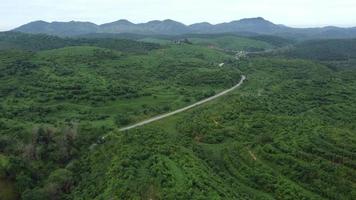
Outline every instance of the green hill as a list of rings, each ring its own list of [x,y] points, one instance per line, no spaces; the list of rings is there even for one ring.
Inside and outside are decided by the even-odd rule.
[[[201,22],[189,25],[186,25],[176,21],[168,19],[162,21],[158,20],[155,20],[144,23],[138,23],[136,24],[124,19],[99,25],[89,22],[72,21],[66,22],[57,22],[35,21],[25,24],[13,30],[16,31],[35,34],[47,34],[61,36],[72,36],[91,35],[102,34],[106,35],[115,34],[123,34],[162,35],[167,35],[171,36],[185,34],[222,34],[237,33],[247,35],[257,35],[261,34],[266,35],[273,35],[304,40],[306,39],[335,38],[352,38],[356,37],[356,28],[344,28],[331,26],[311,28],[294,28],[283,25],[276,24],[261,17],[254,18],[246,18],[229,22],[225,22],[213,25],[207,22]]]
[[[144,53],[151,50],[159,48],[159,45],[151,43],[139,42],[131,40],[124,39],[104,38],[63,38],[41,34],[27,34],[15,32],[0,32],[0,50],[17,49],[32,51],[36,51],[47,50],[65,47],[72,46],[93,46],[111,49],[115,50],[122,51],[137,53]]]
[[[284,47],[295,43],[295,41],[275,36],[265,35],[258,35],[252,34],[253,36],[249,35],[226,33],[225,34],[221,33],[222,34],[194,34],[172,35],[147,35],[125,34],[95,34],[80,36],[86,38],[102,38],[131,39],[143,42],[153,43],[163,45],[171,44],[176,42],[187,40],[186,42],[208,47],[213,47],[217,49],[223,49],[233,51],[262,51],[279,47]]]
[[[10,161],[0,182],[1,185],[15,185],[22,199],[47,199],[54,195],[61,199],[68,195],[76,181],[68,177],[78,176],[76,169],[78,160],[101,136],[109,132],[146,118],[173,110],[210,96],[235,84],[240,78],[240,71],[227,62],[233,61],[231,57],[213,50],[191,45],[173,45],[162,48],[145,49],[151,44],[124,40],[98,40],[94,43],[90,43],[85,46],[69,46],[66,42],[58,44],[64,48],[54,48],[50,45],[36,49],[36,51],[25,51],[29,46],[16,40],[12,42],[19,45],[13,50],[0,50],[0,152]],[[41,44],[48,40],[35,37],[36,43]],[[83,39],[71,39],[74,43],[82,44]],[[227,63],[222,67],[218,66],[222,61]]]
[[[296,58],[300,58],[318,60],[326,61],[339,60],[356,59],[356,39],[326,39],[324,40],[314,40],[302,42],[296,45],[294,49],[292,49],[286,53],[287,56]]]
[[[316,43],[320,52],[307,57],[297,54],[287,54],[299,48],[314,48],[313,41],[299,44],[292,50],[273,57],[254,56],[238,60],[218,50],[206,46],[215,45],[219,48],[234,48],[239,49],[279,47],[291,43],[274,37],[257,37],[248,39],[236,36],[206,36],[194,37],[207,43],[193,44],[167,44],[163,45],[115,38],[61,38],[42,35],[29,35],[9,32],[0,34],[0,130],[0,198],[31,200],[66,199],[266,199],[288,200],[327,199],[353,200],[356,194],[356,163],[355,159],[356,125],[356,66],[352,54],[352,41]],[[229,94],[206,104],[146,126],[123,132],[117,131],[122,127],[189,105],[234,85],[239,81],[242,74],[248,76],[241,87]],[[335,50],[349,56],[326,59]],[[150,38],[151,42],[159,42],[173,38]],[[314,58],[314,62],[301,58]]]
[[[40,123],[55,123],[57,119],[57,109],[61,117],[68,116],[63,120],[79,119],[83,118],[92,121],[97,109],[103,109],[96,118],[111,118],[106,111],[117,112],[126,112],[132,109],[129,105],[137,99],[136,109],[132,110],[132,115],[139,119],[149,113],[156,114],[166,109],[176,108],[187,103],[183,99],[189,102],[203,97],[205,92],[217,90],[231,86],[240,78],[237,70],[229,67],[223,68],[218,67],[219,63],[230,58],[226,55],[198,47],[186,45],[187,46],[173,46],[151,52],[145,55],[133,55],[112,50],[95,47],[68,47],[35,53],[18,51],[6,51],[0,52],[3,64],[0,75],[2,102],[6,103],[6,112],[2,116],[12,116],[12,112],[23,115],[13,116],[15,119],[23,118],[31,121],[36,120]],[[48,113],[43,116],[40,112],[44,109],[48,109]],[[37,109],[40,115],[36,117],[32,116]],[[161,102],[172,102],[172,105],[165,105]],[[143,109],[142,117],[136,112]],[[28,117],[25,113],[32,114]],[[156,103],[160,106],[155,108]]]
[[[260,51],[268,49],[273,48],[273,45],[270,44],[263,41],[260,41],[242,37],[232,36],[222,36],[224,37],[210,38],[189,38],[189,42],[190,41],[194,44],[196,44],[213,47],[227,50],[242,51],[240,50],[249,51]]]
[[[356,81],[350,77],[355,76],[356,70],[346,76],[342,73],[335,73],[325,66],[302,60],[255,59],[238,66],[247,75],[248,80],[242,88],[229,95],[209,104],[180,115],[153,124],[146,127],[122,133],[118,132],[112,134],[104,144],[98,146],[86,155],[79,169],[82,173],[78,186],[72,195],[74,199],[106,199],[110,198],[131,199],[353,199],[356,189],[355,152],[354,143],[356,139],[354,134],[356,117],[355,113]]]

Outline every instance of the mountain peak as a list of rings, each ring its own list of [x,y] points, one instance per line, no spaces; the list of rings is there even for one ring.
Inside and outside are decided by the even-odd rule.
[[[240,20],[235,21],[233,22],[238,22],[242,23],[240,22],[247,23],[266,23],[273,24],[273,23],[267,20],[262,17],[258,17],[254,18],[244,18]]]
[[[207,22],[203,22],[199,23],[191,24],[189,27],[194,31],[199,32],[203,32],[203,30],[207,30],[213,28],[211,27],[215,26]]]
[[[168,23],[176,23],[181,24],[183,23],[170,19],[167,19],[163,20],[163,22]]]
[[[175,21],[170,19],[167,19],[163,20],[163,22],[177,22]]]
[[[133,23],[126,19],[121,19],[117,21],[116,22],[116,23],[127,24],[133,24]]]
[[[68,22],[58,22],[34,21],[14,29],[14,31],[29,33],[36,33],[64,36],[74,36],[97,33],[106,33],[110,34],[127,33],[152,35],[156,34],[161,35],[175,35],[193,33],[207,34],[228,33],[268,34],[284,34],[295,33],[297,34],[305,32],[308,34],[318,35],[323,34],[329,37],[335,37],[335,35],[343,37],[350,37],[356,35],[356,28],[341,28],[329,26],[329,27],[312,28],[304,29],[293,28],[279,24],[275,24],[262,17],[257,17],[253,18],[246,18],[239,20],[217,24],[211,24],[207,22],[196,23],[188,26],[182,23],[170,19],[150,21],[146,23],[141,23],[135,24],[125,19],[121,19],[117,21],[100,25],[89,22],[72,21]],[[341,32],[346,32],[343,34],[339,33]]]
[[[179,22],[171,19],[166,19],[164,20],[153,20],[146,23],[141,23],[144,24],[163,24],[161,23],[170,24],[183,24]]]
[[[48,22],[41,20],[38,20],[30,22],[31,23],[48,23]]]
[[[189,26],[171,19],[159,20],[155,20],[144,23],[135,24],[125,19],[121,19],[117,21],[100,25],[92,24],[94,23],[73,21],[67,22],[57,22],[49,23],[42,21],[37,21],[20,27],[14,30],[29,33],[44,33],[58,35],[77,35],[91,33],[128,33],[151,34],[165,34],[172,35],[190,33],[211,33],[234,32],[244,32],[267,33],[271,33],[278,29],[281,29],[281,27],[270,22],[261,17],[257,17],[255,18],[247,18],[232,22],[213,25],[207,22],[193,24]]]
[[[249,18],[253,20],[268,21],[262,17],[257,17],[255,18]]]
[[[125,26],[129,25],[133,25],[135,24],[125,19],[121,19],[110,23],[106,23],[99,26],[104,27],[111,26],[120,25],[118,26],[122,25],[126,25]]]
[[[42,20],[36,20],[38,21],[33,21],[23,25],[21,26],[32,25],[38,25],[36,24],[40,25],[43,25],[48,24],[50,23]]]
[[[99,27],[95,24],[90,22],[78,22],[74,21],[66,22],[51,22],[51,23],[43,21],[35,21],[21,26],[13,30],[15,31],[27,33],[32,33],[36,34],[41,33],[41,34],[60,35],[65,36],[78,35],[92,33],[96,33]]]

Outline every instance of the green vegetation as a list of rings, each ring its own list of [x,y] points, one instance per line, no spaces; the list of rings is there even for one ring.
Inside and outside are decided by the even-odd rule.
[[[229,199],[319,199],[355,199],[356,193],[356,134],[356,63],[352,47],[344,41],[307,42],[296,45],[294,49],[272,57],[259,57],[236,59],[220,51],[205,47],[212,45],[219,49],[255,51],[285,46],[293,42],[270,36],[243,37],[222,35],[216,36],[200,36],[190,41],[200,44],[169,44],[167,38],[139,38],[146,42],[109,38],[61,38],[43,35],[30,35],[7,32],[0,35],[0,199],[46,200],[51,199]],[[248,76],[242,87],[223,97],[188,111],[145,126],[119,133],[118,128],[188,105],[230,87],[238,82],[242,74]],[[298,48],[310,53],[315,46],[319,50],[307,57]],[[331,59],[327,56],[334,51],[342,52]],[[145,42],[163,43],[163,46]]]
[[[337,60],[341,60],[356,59],[356,39],[334,39],[330,40],[316,40],[306,41],[296,45],[291,51],[286,52],[286,55],[290,57],[308,59],[328,61]]]
[[[1,116],[8,119],[21,120],[29,122],[56,124],[60,121],[89,121],[93,123],[103,121],[109,121],[115,113],[123,113],[134,116],[136,120],[177,108],[187,103],[183,99],[194,101],[199,100],[212,89],[217,91],[233,85],[239,78],[239,72],[235,69],[228,66],[222,68],[218,67],[218,63],[231,58],[220,53],[198,47],[185,45],[187,46],[173,46],[143,54],[133,55],[106,49],[94,47],[68,47],[35,53],[19,51],[10,51],[0,52],[3,59],[0,77],[1,84],[0,88],[2,97],[1,102],[4,108]]]
[[[179,108],[212,95],[235,84],[240,78],[240,71],[231,65],[233,58],[217,51],[191,45],[174,45],[163,47],[146,43],[123,40],[95,39],[88,39],[97,43],[82,43],[86,46],[70,46],[74,44],[81,44],[83,39],[70,39],[73,43],[60,43],[68,40],[52,37],[65,47],[50,49],[52,45],[45,36],[28,36],[21,33],[18,39],[6,39],[7,43],[20,44],[26,36],[29,41],[23,46],[0,51],[0,153],[8,158],[9,166],[2,170],[3,180],[16,186],[23,199],[47,199],[52,196],[62,199],[67,196],[78,181],[70,178],[77,174],[78,160],[102,135],[131,123]],[[217,66],[222,62],[227,63],[222,67]],[[37,44],[45,45],[37,48]]]
[[[122,35],[118,34],[120,35],[116,35],[117,38],[123,38],[134,39],[138,41],[145,42],[153,43],[163,45],[171,44],[175,41],[182,41],[186,40],[191,43],[196,44],[207,47],[213,47],[217,49],[223,50],[234,51],[252,51],[252,52],[268,50],[272,49],[277,48],[285,47],[295,43],[295,41],[275,36],[267,35],[249,36],[245,36],[234,34],[190,34],[174,36],[168,36],[156,35],[148,36],[140,35],[142,36],[132,34]],[[99,34],[95,37],[101,37]],[[115,36],[110,36],[115,38]]]
[[[111,135],[103,145],[98,146],[83,159],[82,178],[73,195],[73,199],[105,199],[119,197],[123,199],[354,199],[356,192],[355,149],[356,107],[354,99],[356,98],[356,81],[352,78],[356,73],[356,67],[348,76],[343,72],[336,73],[323,65],[301,60],[265,59],[259,58],[239,64],[239,68],[247,75],[248,80],[241,89],[208,105],[198,108],[181,115],[144,127],[122,133],[118,132]]]
[[[10,162],[8,157],[4,155],[0,154],[0,199],[5,200],[13,200],[18,198],[15,187],[13,182],[6,177],[6,173],[9,168],[9,164]],[[0,146],[4,145],[5,144],[1,143]]]
[[[223,37],[211,38],[189,38],[189,39],[192,43],[222,49],[228,50],[239,51],[243,50],[246,51],[260,51],[272,48],[274,46],[266,42],[247,38],[235,36],[221,36]]]
[[[134,53],[144,53],[151,50],[159,48],[159,45],[151,43],[137,42],[131,40],[121,39],[99,38],[62,38],[54,36],[44,35],[36,35],[26,34],[14,32],[0,32],[0,50],[17,49],[35,51],[47,50],[66,47],[73,46],[92,46],[106,48],[114,50],[129,52]]]
[[[154,43],[158,44],[163,45],[171,44],[172,42],[171,40],[158,38],[149,37],[147,38],[139,39],[138,41],[146,42],[150,43]]]
[[[291,39],[288,39],[280,37],[269,35],[257,35],[259,36],[255,36],[249,37],[252,39],[266,42],[274,46],[278,47],[282,47],[290,45],[295,43],[295,41]]]

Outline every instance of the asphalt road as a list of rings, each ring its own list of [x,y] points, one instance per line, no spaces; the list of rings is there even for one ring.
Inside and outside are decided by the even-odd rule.
[[[120,131],[124,131],[136,128],[137,127],[141,126],[160,120],[177,114],[188,110],[190,109],[206,103],[218,98],[236,89],[241,86],[246,78],[243,74],[239,83],[234,86],[215,95],[200,101],[193,104],[177,110],[164,114],[148,119],[138,123],[134,124],[130,126],[119,129]]]

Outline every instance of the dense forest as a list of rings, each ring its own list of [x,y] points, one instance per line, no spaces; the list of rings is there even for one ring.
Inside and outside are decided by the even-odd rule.
[[[354,56],[353,40],[321,40],[297,42],[273,36],[199,35],[175,37],[137,37],[133,40],[113,37],[62,38],[53,36],[7,32],[0,35],[0,199],[8,200],[87,199],[299,199],[356,199],[356,193],[356,101],[356,62]],[[120,132],[119,128],[180,108],[213,95],[236,84],[242,74],[248,78],[240,88],[214,101],[169,118],[136,129]],[[270,53],[236,59],[235,55],[228,55],[222,50],[272,51]],[[286,46],[291,47],[284,51],[273,51]],[[185,38],[187,42],[173,42]]]
[[[84,37],[80,38],[61,38],[59,37],[41,34],[36,35],[30,34],[26,34],[15,32],[0,32],[0,50],[17,49],[32,51],[36,51],[47,50],[66,47],[71,46],[92,46],[105,48],[115,50],[128,52],[139,53],[143,53],[155,49],[159,48],[159,45],[151,43],[147,43],[134,41],[126,39],[119,38],[115,39],[111,38],[88,38]]]
[[[286,52],[286,55],[296,58],[310,59],[317,60],[326,61],[345,60],[356,59],[356,39],[331,39],[327,40],[318,40],[304,41],[300,43],[295,45],[295,48],[291,49],[290,51]]]
[[[48,180],[53,176],[60,179],[67,175],[71,177],[74,172],[66,167],[75,165],[75,160],[85,152],[104,134],[134,122],[184,106],[212,95],[235,84],[240,78],[240,71],[231,65],[233,58],[220,52],[191,45],[174,45],[163,47],[153,44],[127,40],[105,39],[66,39],[42,35],[31,35],[6,33],[1,42],[8,44],[0,52],[0,117],[1,175],[7,184],[13,183],[23,199],[49,199],[44,194],[38,192],[38,188],[48,186],[46,193],[51,196],[62,193],[69,193],[72,186],[59,187],[57,181],[64,181],[67,185],[66,180]],[[224,66],[218,66],[222,62],[226,62]]]
[[[291,199],[354,199],[356,194],[355,174],[355,113],[356,83],[355,79],[356,67],[349,71],[336,72],[323,65],[308,61],[294,60],[256,58],[239,64],[239,68],[247,75],[248,81],[244,87],[229,95],[215,102],[184,114],[152,125],[123,133],[113,133],[106,143],[97,147],[83,159],[82,170],[86,172],[79,178],[80,182],[73,195],[74,199],[104,199],[114,197],[120,197],[124,199]],[[98,188],[95,183],[100,183]]]

